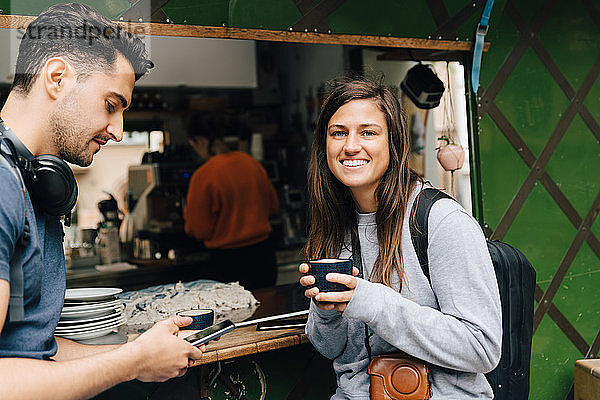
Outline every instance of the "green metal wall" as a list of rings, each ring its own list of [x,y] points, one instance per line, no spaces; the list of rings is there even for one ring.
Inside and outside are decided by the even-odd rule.
[[[600,205],[600,78],[600,4],[593,0],[496,0],[487,39],[492,45],[483,58],[480,87],[473,115],[478,124],[477,136],[480,165],[473,175],[481,179],[480,209],[476,207],[477,216],[488,235],[505,240],[521,249],[534,265],[538,278],[531,381],[531,399],[557,400],[572,398],[574,362],[579,358],[596,356],[600,345],[600,222],[596,219]],[[422,38],[471,40],[485,0],[345,0],[172,0],[162,9],[174,23],[282,30],[296,30]],[[0,7],[5,14],[32,15],[57,2],[44,0],[0,1]],[[112,19],[128,8],[129,0],[85,1]]]
[[[532,363],[532,399],[562,399],[572,395],[574,362],[580,358],[597,356],[599,346],[600,308],[600,224],[597,220],[600,197],[600,128],[598,124],[600,120],[600,8],[597,1],[510,1],[502,8],[496,8],[488,38],[492,45],[484,56],[478,114],[483,210],[483,218],[493,235],[515,245],[524,251],[537,271],[537,284]]]

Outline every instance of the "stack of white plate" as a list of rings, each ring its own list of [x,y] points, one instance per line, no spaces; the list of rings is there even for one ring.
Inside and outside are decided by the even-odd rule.
[[[118,327],[126,323],[126,319],[123,313],[124,307],[122,300],[116,298],[115,295],[123,291],[117,288],[80,288],[76,289],[66,289],[65,301],[58,325],[55,331],[55,335],[74,340],[81,341],[102,337],[109,334]]]

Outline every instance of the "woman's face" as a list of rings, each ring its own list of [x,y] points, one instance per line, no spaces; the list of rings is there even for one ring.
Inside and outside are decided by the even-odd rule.
[[[342,183],[351,189],[355,199],[361,206],[361,200],[370,199],[374,202],[374,192],[389,163],[388,130],[385,115],[373,99],[357,99],[349,102],[340,107],[329,120],[327,130],[326,149],[328,165],[334,176]]]

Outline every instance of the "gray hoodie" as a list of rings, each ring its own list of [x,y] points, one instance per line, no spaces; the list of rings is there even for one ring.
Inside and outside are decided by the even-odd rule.
[[[402,236],[403,263],[405,277],[400,294],[398,290],[399,277],[395,271],[392,280],[393,288],[358,278],[358,284],[345,312],[319,310],[312,301],[306,331],[310,341],[320,353],[333,361],[338,387],[331,399],[369,399],[369,378],[366,372],[369,361],[364,341],[364,323],[368,324],[373,355],[402,351],[428,362],[431,369],[432,399],[493,399],[493,393],[483,373],[493,370],[500,359],[502,330],[500,300],[495,276],[483,233],[475,220],[457,202],[442,198],[433,205],[428,219],[428,251],[431,285],[423,274],[411,241],[408,218],[404,218]],[[373,214],[358,214],[359,237],[365,278],[369,276],[378,253],[375,218]],[[352,253],[349,239],[339,258],[350,258]],[[416,196],[416,189],[409,200],[409,211]]]

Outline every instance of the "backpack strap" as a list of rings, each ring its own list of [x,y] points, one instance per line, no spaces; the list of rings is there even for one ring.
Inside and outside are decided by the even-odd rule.
[[[411,212],[410,227],[411,239],[423,273],[430,282],[430,278],[427,252],[428,246],[428,219],[431,208],[437,200],[445,198],[452,199],[452,197],[437,189],[433,188],[425,188],[419,193],[413,204]]]
[[[10,270],[9,274],[10,278],[10,294],[8,312],[9,320],[12,322],[24,321],[24,293],[23,262],[23,254],[29,240],[30,234],[30,230],[27,218],[25,221],[24,231],[18,242],[10,262]]]
[[[11,171],[20,183],[22,188],[25,204],[25,222],[23,232],[17,242],[11,259],[9,263],[9,279],[10,295],[8,309],[8,319],[12,322],[24,321],[24,289],[23,266],[23,257],[25,249],[29,242],[30,238],[30,228],[27,216],[26,189],[22,176],[19,169],[15,163],[12,155],[6,153],[0,149],[0,161],[9,166]],[[6,140],[7,145],[11,150],[11,154],[16,154],[11,142]],[[4,137],[0,134],[0,147]]]

